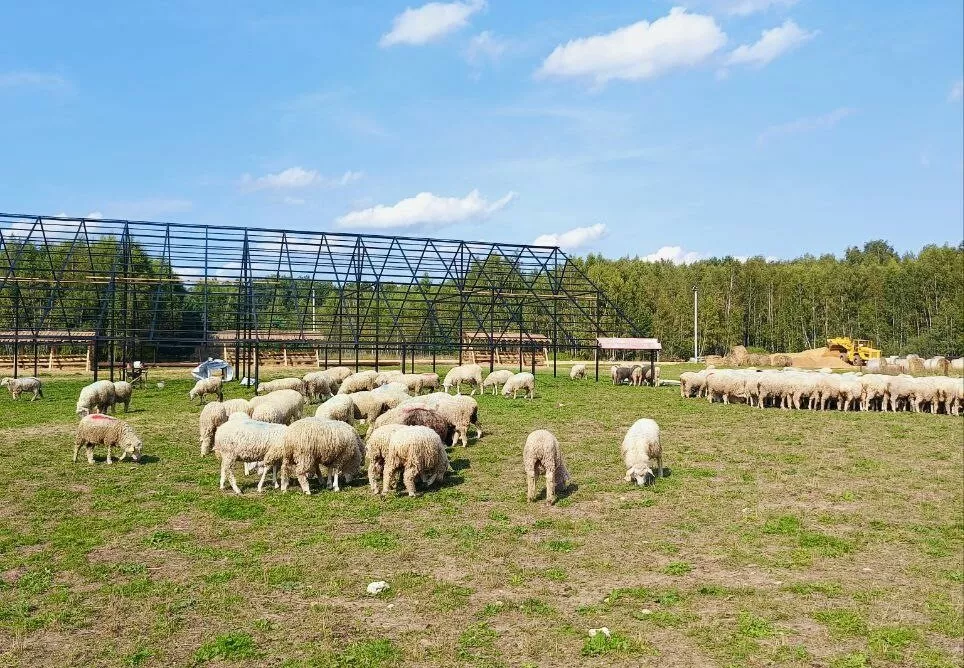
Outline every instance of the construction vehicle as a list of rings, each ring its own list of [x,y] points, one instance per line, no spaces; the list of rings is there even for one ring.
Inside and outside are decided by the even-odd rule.
[[[838,352],[842,360],[850,364],[857,366],[862,366],[868,361],[874,359],[880,359],[882,351],[873,347],[873,341],[861,339],[853,339],[850,337],[836,337],[827,339],[827,349]]]

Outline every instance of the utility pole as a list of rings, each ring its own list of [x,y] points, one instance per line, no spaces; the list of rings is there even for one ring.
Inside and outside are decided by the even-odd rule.
[[[693,359],[694,363],[698,361],[698,289],[695,284],[693,288],[694,306],[693,347],[694,352]]]

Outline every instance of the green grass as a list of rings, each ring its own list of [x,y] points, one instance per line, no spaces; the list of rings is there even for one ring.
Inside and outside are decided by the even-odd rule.
[[[8,473],[0,493],[0,664],[31,666],[131,666],[208,665],[328,667],[613,665],[825,666],[909,666],[939,668],[961,664],[964,539],[964,427],[960,418],[911,414],[850,414],[750,409],[681,399],[676,388],[638,389],[539,376],[535,402],[480,398],[484,439],[449,451],[458,472],[444,486],[413,499],[373,497],[363,476],[338,493],[255,493],[255,478],[239,476],[244,496],[219,492],[216,458],[199,459],[196,426],[199,407],[187,402],[188,381],[167,377],[167,387],[138,390],[127,418],[145,439],[145,462],[93,465],[70,462],[78,378],[48,379],[43,401],[17,403],[0,394],[0,469]],[[557,434],[576,487],[554,507],[526,502],[520,450],[528,432],[545,427]],[[668,476],[643,489],[624,482],[618,446],[627,427],[642,416],[660,423]],[[375,579],[392,587],[377,598],[364,590]],[[588,637],[588,628],[611,628],[611,636]],[[693,367],[665,366],[665,379]],[[228,397],[243,396],[233,384]]]

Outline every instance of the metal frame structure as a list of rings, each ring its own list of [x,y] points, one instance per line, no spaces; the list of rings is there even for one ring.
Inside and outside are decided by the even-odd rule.
[[[559,248],[443,239],[9,214],[0,214],[0,315],[7,324],[0,333],[0,347],[12,351],[15,375],[25,353],[37,372],[39,347],[90,347],[95,379],[102,368],[124,377],[132,361],[182,363],[231,349],[240,376],[258,379],[262,357],[278,349],[314,351],[318,364],[414,365],[417,356],[425,360],[451,355],[461,363],[468,350],[487,358],[493,368],[496,348],[511,338],[521,370],[527,352],[550,350],[555,374],[558,353],[597,355],[597,336],[606,335],[640,336],[640,332]]]

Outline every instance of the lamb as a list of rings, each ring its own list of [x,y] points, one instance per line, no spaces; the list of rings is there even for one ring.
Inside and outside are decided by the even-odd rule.
[[[80,448],[85,447],[88,464],[94,464],[94,445],[103,445],[107,447],[107,464],[113,464],[112,453],[113,447],[121,448],[121,455],[118,461],[123,461],[129,454],[135,462],[139,461],[142,453],[142,442],[132,427],[126,422],[104,414],[93,414],[84,416],[79,423],[73,454],[73,463],[77,462]]]
[[[289,389],[297,391],[302,395],[306,395],[305,383],[303,379],[291,377],[283,378],[259,383],[256,392],[260,396],[278,390],[285,389]]]
[[[376,372],[370,370],[352,374],[342,381],[337,394],[346,394],[355,393],[363,391],[371,391],[375,386]]]
[[[236,413],[217,429],[214,438],[214,452],[221,458],[220,475],[220,489],[224,491],[226,482],[230,483],[232,490],[237,494],[242,494],[232,468],[236,461],[249,463],[264,461],[270,448],[281,449],[288,426],[255,420],[242,413]]]
[[[131,383],[124,381],[113,382],[115,394],[115,400],[114,405],[121,403],[124,405],[124,411],[126,414],[129,410],[129,406],[133,392],[133,387]]]
[[[406,491],[411,498],[416,495],[415,485],[417,477],[428,487],[442,480],[449,467],[448,458],[443,444],[437,433],[428,427],[418,426],[404,426],[394,431],[390,438],[384,466],[382,494],[386,495],[393,485],[393,479],[397,471],[403,471],[403,479]]]
[[[470,396],[475,394],[476,389],[481,390],[482,382],[482,369],[480,365],[476,364],[466,364],[468,365],[457,366],[451,369],[445,376],[443,383],[443,389],[447,394],[453,385],[456,389],[456,394],[461,395],[461,383],[467,383],[473,387]]]
[[[316,371],[305,374],[302,379],[306,396],[312,401],[323,400],[327,399],[337,392],[338,382],[326,371]]]
[[[376,428],[368,435],[366,443],[366,453],[369,461],[368,470],[369,485],[373,494],[379,494],[383,477],[385,458],[387,454],[391,437],[396,431],[406,425],[398,423],[387,423]]]
[[[627,381],[631,381],[633,366],[615,365],[611,366],[611,379],[613,385],[617,385]]]
[[[372,423],[375,430],[383,426],[391,424],[399,424],[411,426],[427,426],[437,433],[444,443],[448,443],[452,441],[455,435],[455,425],[437,410],[408,405],[403,405],[385,412]]]
[[[38,378],[32,377],[22,377],[18,378],[4,377],[0,381],[0,387],[7,387],[10,394],[14,400],[18,400],[21,394],[25,392],[32,392],[33,395],[30,401],[34,401],[38,398],[43,398],[42,387],[42,383]]]
[[[286,425],[300,419],[305,403],[303,395],[296,390],[290,389],[280,389],[263,396],[262,400],[248,402],[251,409],[249,414],[253,420]]]
[[[528,372],[522,372],[512,375],[505,383],[502,390],[503,397],[509,397],[510,393],[513,399],[515,399],[519,391],[523,391],[528,394],[529,401],[534,398],[534,392],[535,378],[533,374]]]
[[[221,377],[209,377],[209,378],[198,380],[188,395],[190,400],[200,397],[202,406],[204,403],[204,396],[210,394],[216,395],[218,401],[223,401],[223,381]]]
[[[562,457],[560,446],[556,437],[549,431],[540,429],[529,434],[525,443],[523,453],[523,463],[527,481],[527,499],[530,503],[536,499],[536,477],[544,472],[546,478],[546,505],[553,505],[557,498],[557,492],[564,490],[569,485],[570,477]]]
[[[483,393],[485,389],[491,387],[492,389],[492,395],[495,396],[500,386],[504,385],[513,375],[513,372],[508,370],[495,370],[488,374],[482,383]]]
[[[77,416],[82,417],[94,413],[106,413],[110,407],[114,405],[116,398],[114,384],[110,381],[104,380],[94,382],[82,388],[76,406],[76,412]]]
[[[359,471],[365,456],[364,444],[353,428],[343,422],[309,417],[301,419],[289,426],[284,436],[284,455],[290,462],[284,461],[281,467],[282,491],[286,491],[288,476],[287,465],[293,465],[293,473],[305,494],[311,495],[307,477],[311,473],[317,473],[320,479],[323,467],[328,469],[328,488],[340,492],[339,477],[344,475],[347,481]]]
[[[627,482],[635,482],[640,486],[645,485],[647,475],[654,475],[651,466],[652,460],[656,460],[657,468],[656,478],[663,477],[662,454],[660,439],[660,432],[658,424],[653,419],[643,418],[635,422],[628,431],[621,445],[621,454],[627,467],[625,478]]]
[[[353,399],[350,395],[335,395],[320,405],[315,412],[315,417],[341,421],[353,426],[356,409]]]
[[[587,373],[587,369],[586,364],[582,363],[574,364],[570,371],[570,380],[584,379]]]

